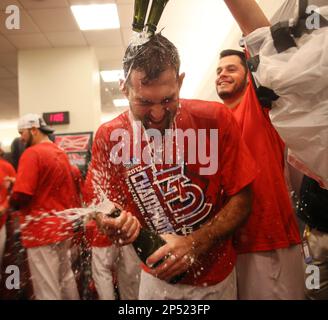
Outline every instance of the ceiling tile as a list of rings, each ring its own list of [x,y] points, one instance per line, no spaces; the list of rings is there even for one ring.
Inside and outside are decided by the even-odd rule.
[[[114,29],[116,30],[101,30],[83,31],[83,33],[88,42],[89,45],[94,46],[122,46],[122,39],[121,34],[119,29]]]
[[[0,53],[0,66],[11,67],[17,67],[17,54],[15,53]]]
[[[122,59],[124,54],[124,48],[121,46],[111,46],[107,47],[95,47],[95,52],[98,59],[99,60],[109,60]]]
[[[69,4],[67,0],[48,0],[44,1],[26,0],[20,0],[20,2],[25,9],[37,9],[52,8],[69,7]]]
[[[4,67],[0,67],[0,79],[3,79],[12,78],[16,76],[13,74],[5,68]]]
[[[133,4],[134,2],[134,0],[116,0],[117,4]]]
[[[122,5],[124,4],[118,6],[118,11],[120,20],[120,24],[122,28],[130,28],[131,30],[131,26],[133,21],[133,5],[126,4]]]
[[[68,0],[68,2],[72,5],[81,5],[98,4],[102,4],[115,3],[115,0]]]
[[[17,7],[21,7],[20,3],[16,0],[1,0],[0,3],[0,10],[4,10],[10,5],[16,5]]]
[[[6,66],[6,69],[10,71],[10,72],[16,76],[18,75],[18,69],[17,65],[15,66]]]
[[[133,32],[131,28],[122,28],[121,30],[123,37],[124,47],[127,47],[129,44],[132,38],[133,34]]]
[[[0,53],[15,52],[17,50],[14,45],[9,42],[5,37],[0,34]]]
[[[35,33],[40,31],[37,26],[33,21],[26,11],[21,9],[20,12],[20,24],[19,29],[7,29],[6,24],[6,20],[10,16],[3,11],[0,11],[0,33],[7,34],[20,34]]]
[[[49,42],[45,37],[43,34],[29,34],[25,35],[12,35],[8,36],[9,40],[19,49],[24,49],[43,48],[50,48],[51,46]]]
[[[46,33],[45,36],[46,36],[53,47],[60,47],[81,46],[85,46],[88,44],[87,43],[81,32],[77,31],[79,32],[60,32]]]
[[[78,26],[70,9],[71,8],[57,8],[53,9],[40,9],[28,10],[28,12],[39,27],[41,31],[46,32],[54,32],[73,31],[77,31],[79,30]]]
[[[9,91],[13,94],[17,94],[18,92],[18,82],[17,78],[3,79],[2,77],[0,80],[0,88],[4,89],[5,91]]]

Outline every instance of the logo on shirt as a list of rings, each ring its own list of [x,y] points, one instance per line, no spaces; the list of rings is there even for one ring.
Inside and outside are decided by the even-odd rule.
[[[155,165],[149,165],[145,167],[139,166],[127,171],[127,182],[134,201],[145,218],[149,227],[160,233],[174,232],[182,234],[188,234],[192,232],[194,228],[206,219],[210,213],[212,208],[212,204],[206,203],[204,192],[199,186],[193,183],[184,173],[184,166],[180,165],[164,169],[158,170]]]

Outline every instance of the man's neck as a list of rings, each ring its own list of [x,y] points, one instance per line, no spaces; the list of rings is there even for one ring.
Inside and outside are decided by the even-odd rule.
[[[232,109],[239,105],[242,100],[247,89],[247,86],[245,86],[244,90],[240,93],[230,98],[224,99],[223,101],[225,105],[226,106],[230,109]]]
[[[35,145],[41,143],[52,143],[52,141],[47,137],[49,136],[41,136],[37,138],[34,144]]]
[[[240,96],[240,97],[232,99],[225,99],[224,102],[225,106],[229,108],[230,109],[232,109],[236,107],[241,101],[243,97],[244,96]]]

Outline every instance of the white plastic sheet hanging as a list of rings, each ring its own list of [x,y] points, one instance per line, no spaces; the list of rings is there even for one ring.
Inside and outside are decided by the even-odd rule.
[[[265,87],[272,89],[280,97],[273,105],[270,115],[273,124],[285,142],[289,150],[288,160],[295,167],[307,175],[318,181],[322,187],[328,189],[328,27],[324,27],[314,31],[310,34],[304,34],[301,38],[295,39],[298,47],[293,47],[281,53],[276,52],[269,27],[264,27],[256,30],[245,38],[247,48],[251,56],[259,55],[260,59],[259,67],[253,75],[256,82]],[[320,14],[328,20],[328,6],[320,7]]]

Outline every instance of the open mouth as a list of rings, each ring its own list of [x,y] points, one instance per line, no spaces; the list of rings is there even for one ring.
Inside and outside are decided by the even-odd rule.
[[[170,117],[170,113],[167,109],[166,111],[162,117],[160,118],[155,118],[150,115],[147,117],[147,121],[148,127],[155,127],[159,128],[168,125],[168,124]]]
[[[157,120],[150,117],[148,118],[148,122],[156,125],[160,124],[165,121],[167,117],[166,114],[161,118],[162,119]]]

